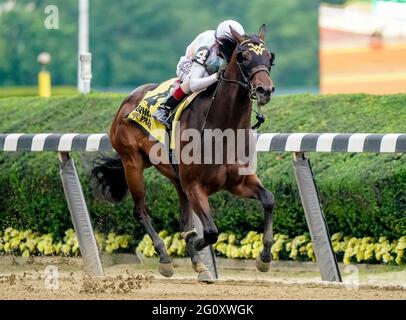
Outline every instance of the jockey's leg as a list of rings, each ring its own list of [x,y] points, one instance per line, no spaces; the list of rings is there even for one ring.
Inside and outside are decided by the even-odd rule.
[[[170,129],[171,125],[169,117],[170,112],[175,109],[180,102],[190,93],[190,88],[187,81],[176,88],[171,94],[167,96],[163,102],[157,109],[153,115],[155,119],[163,124]]]

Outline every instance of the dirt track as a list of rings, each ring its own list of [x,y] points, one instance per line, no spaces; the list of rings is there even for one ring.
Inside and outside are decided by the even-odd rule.
[[[220,299],[236,300],[243,299],[324,299],[399,299],[406,300],[406,291],[369,289],[351,290],[343,288],[323,288],[319,286],[310,284],[292,284],[272,283],[256,285],[252,283],[223,282],[211,285],[198,284],[188,281],[154,281],[150,283],[141,283],[141,288],[134,288],[125,292],[127,288],[123,286],[123,291],[119,290],[123,280],[115,278],[111,281],[103,282],[95,282],[91,285],[62,283],[60,290],[43,290],[43,284],[39,281],[32,283],[28,286],[19,284],[6,286],[2,285],[0,292],[0,299],[44,299],[48,300],[61,299],[118,299],[167,300],[171,299],[182,300],[195,299],[199,300]]]
[[[342,284],[327,284],[318,280],[318,276],[314,274],[291,275],[275,274],[263,274],[252,272],[223,271],[222,280],[210,285],[197,283],[195,276],[190,270],[177,270],[177,275],[172,279],[165,279],[154,271],[132,265],[122,265],[106,268],[106,278],[98,279],[91,279],[77,268],[61,266],[59,275],[59,289],[45,289],[47,279],[43,274],[44,267],[25,265],[27,266],[0,266],[0,299],[145,299],[177,299],[181,300],[194,299],[202,300],[217,299],[337,299],[399,299],[406,300],[406,287],[398,285],[381,285],[361,284],[360,289],[348,289]],[[404,277],[404,271],[395,275],[395,278]]]

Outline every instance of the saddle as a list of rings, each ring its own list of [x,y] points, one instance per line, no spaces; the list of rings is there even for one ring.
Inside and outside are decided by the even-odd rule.
[[[135,106],[134,110],[130,112],[127,118],[142,128],[142,130],[159,142],[165,145],[167,144],[166,138],[167,130],[165,126],[153,118],[152,115],[165,98],[177,84],[178,78],[173,78],[162,83],[156,88],[154,90],[148,91],[140,103]],[[182,113],[199,94],[201,91],[199,92],[193,93],[184,99],[171,114],[172,124],[172,129],[167,132],[170,134],[170,141],[169,145],[170,149],[175,149],[175,132],[176,124],[179,120]]]

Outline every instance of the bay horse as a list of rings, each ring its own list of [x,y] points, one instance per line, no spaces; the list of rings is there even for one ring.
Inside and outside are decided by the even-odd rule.
[[[106,158],[93,168],[91,178],[96,181],[103,198],[115,202],[121,201],[129,188],[134,204],[133,215],[139,221],[153,241],[154,247],[159,256],[159,272],[166,277],[170,277],[174,274],[172,261],[167,252],[163,242],[154,228],[146,208],[143,170],[153,166],[173,183],[179,197],[181,214],[180,224],[187,248],[190,254],[193,268],[198,274],[199,281],[212,282],[213,278],[199,257],[198,251],[209,245],[216,243],[218,238],[218,230],[213,221],[208,199],[210,195],[221,190],[226,190],[239,197],[256,199],[262,204],[264,216],[263,249],[255,262],[258,270],[264,272],[269,271],[271,259],[271,246],[273,242],[272,225],[272,218],[275,200],[272,193],[265,188],[255,173],[245,175],[239,174],[239,169],[246,168],[247,164],[237,160],[231,163],[186,163],[180,158],[177,170],[171,164],[151,161],[151,150],[158,142],[153,140],[136,125],[127,119],[127,115],[136,107],[147,92],[157,87],[157,84],[146,84],[136,89],[124,99],[113,120],[110,131],[111,144],[118,154],[110,158]],[[199,94],[183,112],[180,118],[180,132],[190,129],[200,130],[209,129],[231,130],[235,132],[242,129],[248,132],[251,126],[252,97],[256,98],[260,106],[268,103],[274,90],[273,83],[270,76],[270,70],[274,55],[269,52],[265,46],[266,27],[262,24],[258,35],[241,35],[231,28],[232,34],[238,42],[218,83]],[[193,211],[197,214],[203,225],[203,238],[198,238],[193,225]],[[181,151],[186,145],[187,141],[181,141],[179,147]],[[208,149],[202,145],[201,149],[202,157]],[[224,140],[225,153],[230,152]]]

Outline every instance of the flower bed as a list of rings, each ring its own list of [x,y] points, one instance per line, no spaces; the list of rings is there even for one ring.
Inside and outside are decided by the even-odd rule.
[[[50,255],[76,256],[80,254],[79,245],[75,233],[73,229],[68,229],[65,233],[65,235],[62,240],[56,241],[51,233],[47,234],[41,234],[27,230],[19,230],[11,228],[6,228],[4,232],[0,232],[0,253],[19,255],[26,257],[37,255],[52,256]],[[131,236],[127,235],[117,235],[112,232],[107,235],[96,233],[96,239],[99,249],[108,253],[112,253],[117,252],[121,249],[129,248],[129,241],[131,240]]]
[[[357,238],[344,236],[340,233],[335,233],[331,238],[334,251],[339,261],[346,264],[355,263],[377,263],[402,265],[406,263],[406,257],[404,254],[406,247],[406,235],[395,241],[389,241],[384,237],[380,237],[377,241],[371,237]],[[221,233],[217,242],[214,246],[217,255],[237,259],[255,259],[259,254],[263,248],[262,241],[262,233],[258,233],[254,231],[249,231],[243,239],[238,239],[235,234],[227,233]],[[274,260],[315,261],[315,256],[310,238],[308,234],[300,235],[290,239],[287,235],[277,234],[273,237],[275,241],[271,249]],[[180,232],[170,236],[166,231],[161,231],[160,236],[163,240],[171,256],[182,257],[186,255],[186,247],[185,242],[180,236]],[[149,236],[145,235],[143,239],[136,248],[147,257],[151,257],[156,255],[152,242]]]
[[[376,263],[398,265],[404,265],[406,261],[405,251],[406,247],[406,235],[397,240],[391,241],[384,237],[380,237],[377,241],[371,237],[359,238],[344,236],[340,233],[335,233],[331,238],[334,251],[339,261],[346,264],[355,263]],[[73,229],[66,230],[64,238],[59,241],[55,240],[52,234],[41,234],[27,230],[20,230],[9,228],[0,233],[0,253],[19,255],[25,257],[42,255],[47,256],[59,255],[66,256],[78,256],[80,252],[78,243]],[[262,250],[262,234],[251,230],[243,238],[239,238],[233,233],[221,233],[214,247],[217,255],[234,259],[255,259]],[[308,234],[301,235],[291,238],[286,235],[277,233],[274,237],[275,241],[271,249],[274,260],[315,261],[315,256],[310,238]],[[118,235],[112,232],[106,235],[96,232],[96,240],[100,250],[108,253],[127,252],[133,252],[134,248],[130,244],[133,239],[131,235]],[[164,230],[159,233],[164,242],[169,254],[174,257],[185,257],[187,253],[185,241],[181,237],[180,233],[170,234]],[[145,235],[137,247],[138,251],[146,257],[151,257],[156,255],[152,241],[149,236]]]

